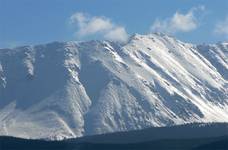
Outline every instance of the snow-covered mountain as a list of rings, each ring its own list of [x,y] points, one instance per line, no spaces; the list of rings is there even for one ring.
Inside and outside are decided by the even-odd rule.
[[[162,34],[139,35],[137,34],[130,38],[126,44],[122,44],[106,41],[70,42],[56,42],[44,45],[22,47],[11,49],[0,49],[0,135],[7,135],[28,138],[40,138],[59,139],[111,132],[140,129],[152,126],[164,126],[194,122],[228,122],[228,43],[222,43],[211,45],[194,45],[182,42],[172,37]]]

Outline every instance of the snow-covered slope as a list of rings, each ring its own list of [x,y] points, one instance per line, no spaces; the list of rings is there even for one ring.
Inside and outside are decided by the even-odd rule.
[[[12,49],[0,49],[0,135],[7,135],[28,138],[40,138],[59,139],[111,132],[140,129],[152,126],[164,126],[194,122],[228,122],[228,83],[227,79],[228,69],[228,43],[223,43],[212,45],[203,45],[197,46],[181,42],[172,37],[162,34],[136,35],[132,36],[127,44],[121,45],[117,43],[105,41],[73,42],[68,42],[62,43],[56,42],[44,45],[32,46],[28,46]]]

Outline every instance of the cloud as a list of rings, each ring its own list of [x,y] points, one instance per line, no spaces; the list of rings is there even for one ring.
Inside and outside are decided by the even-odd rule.
[[[84,37],[92,36],[96,36],[98,35],[105,39],[120,42],[126,42],[128,39],[128,35],[124,27],[114,24],[109,18],[97,16],[91,16],[87,14],[78,12],[80,13],[78,13],[73,14],[70,18],[70,24],[71,24],[77,27],[76,36],[83,38]]]
[[[108,32],[104,35],[105,38],[112,41],[121,41],[126,42],[128,38],[128,35],[125,29],[126,28],[121,27],[117,27],[113,29]]]
[[[194,7],[189,10],[186,14],[183,14],[177,11],[172,17],[164,19],[165,20],[158,19],[153,23],[150,29],[153,32],[163,32],[171,34],[178,32],[189,32],[198,28],[199,24],[200,24],[199,21],[198,17],[199,13],[205,10],[205,7],[203,6],[197,6],[199,7]]]
[[[216,34],[224,36],[227,38],[228,38],[228,16],[227,16],[224,21],[221,21],[216,24],[214,31]]]

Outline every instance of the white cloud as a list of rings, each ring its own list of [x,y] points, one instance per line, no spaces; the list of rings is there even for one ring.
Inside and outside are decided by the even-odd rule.
[[[113,29],[108,32],[104,35],[105,38],[112,41],[119,41],[126,42],[128,39],[128,35],[125,29],[126,28],[121,27],[117,27]]]
[[[205,7],[204,6],[200,6],[198,7],[194,7],[191,9],[185,14],[179,13],[181,12],[176,12],[172,17],[164,19],[164,20],[157,19],[152,25],[150,29],[151,29],[152,32],[163,32],[173,34],[171,33],[182,32],[188,32],[194,30],[199,26],[198,13],[204,11],[205,9]]]
[[[124,27],[114,24],[111,20],[105,17],[96,16],[92,16],[92,17],[87,14],[81,13],[74,13],[70,18],[70,22],[72,25],[76,25],[77,27],[76,35],[79,37],[84,37],[98,35],[104,38],[105,39],[120,42],[126,42],[128,38],[128,35]]]
[[[221,21],[216,24],[214,32],[219,35],[222,35],[226,37],[227,39],[228,37],[228,16],[227,16],[224,21]]]

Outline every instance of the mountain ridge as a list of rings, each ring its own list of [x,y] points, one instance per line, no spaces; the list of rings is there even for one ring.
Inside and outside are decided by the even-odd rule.
[[[54,149],[69,150],[78,149],[82,150],[97,149],[122,149],[126,150],[131,149],[139,149],[141,150],[154,148],[159,149],[198,149],[227,149],[227,142],[228,138],[227,127],[228,123],[210,123],[212,124],[204,123],[194,123],[192,124],[188,124],[166,127],[153,127],[145,129],[133,131],[118,132],[107,134],[88,136],[72,139],[67,139],[59,141],[51,141],[47,139],[40,139],[36,140],[16,138],[14,137],[0,136],[0,148],[5,150],[10,149],[10,150],[17,149],[35,149],[40,150],[47,149],[51,150]]]
[[[115,42],[110,40],[94,39],[88,40],[78,40],[60,41],[56,40],[42,43],[32,44],[23,44],[18,46],[10,47],[0,47],[0,50],[21,49],[21,48],[32,47],[40,46],[45,45],[57,43],[58,44],[75,43],[87,43],[96,41],[99,42],[107,42],[116,43],[123,46],[129,43],[129,41],[130,41],[136,37],[145,36],[151,36],[155,35],[159,36],[164,37],[164,36],[172,38],[175,40],[182,42],[186,44],[189,44],[195,46],[199,46],[203,45],[207,46],[220,45],[228,45],[228,41],[220,41],[212,43],[206,43],[204,42],[196,44],[197,43],[192,43],[187,41],[183,41],[179,39],[172,35],[167,34],[162,32],[154,32],[152,33],[144,34],[136,33],[132,34],[128,39],[128,41],[123,43],[119,42]]]

